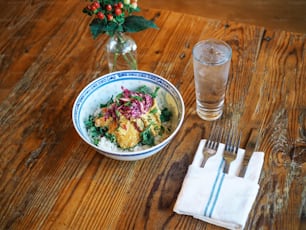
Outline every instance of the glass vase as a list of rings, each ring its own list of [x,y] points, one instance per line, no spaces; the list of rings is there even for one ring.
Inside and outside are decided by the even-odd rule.
[[[115,33],[114,35],[110,37],[106,45],[107,56],[109,71],[111,72],[123,70],[136,70],[137,68],[137,46],[134,40],[130,37],[123,33]]]

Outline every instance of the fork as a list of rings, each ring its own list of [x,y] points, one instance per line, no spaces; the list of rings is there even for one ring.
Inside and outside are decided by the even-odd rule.
[[[204,167],[205,164],[209,157],[210,158],[212,156],[216,154],[220,142],[221,142],[223,134],[223,130],[220,126],[216,126],[214,125],[210,134],[209,138],[207,139],[203,149],[203,155],[204,157],[202,162],[201,163],[200,167]]]
[[[233,131],[233,129],[229,131],[229,132],[226,139],[225,147],[223,155],[223,158],[225,161],[224,173],[228,173],[231,162],[235,160],[238,152],[241,139],[241,132],[239,135],[238,133]]]

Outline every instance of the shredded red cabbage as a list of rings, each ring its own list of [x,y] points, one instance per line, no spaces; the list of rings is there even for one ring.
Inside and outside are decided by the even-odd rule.
[[[153,105],[154,104],[154,100],[152,96],[144,93],[131,91],[127,89],[122,86],[122,94],[119,96],[117,96],[115,102],[108,106],[106,111],[104,114],[105,119],[107,119],[111,117],[116,120],[118,118],[117,114],[118,112],[123,115],[128,119],[134,118],[138,118],[142,115],[148,112]]]

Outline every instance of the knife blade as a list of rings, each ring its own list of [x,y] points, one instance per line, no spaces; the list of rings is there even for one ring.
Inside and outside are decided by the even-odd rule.
[[[259,130],[258,128],[252,128],[251,131],[251,133],[246,145],[244,158],[243,161],[239,176],[242,177],[245,175],[246,169],[248,165],[248,163],[254,151],[255,151],[258,140]]]

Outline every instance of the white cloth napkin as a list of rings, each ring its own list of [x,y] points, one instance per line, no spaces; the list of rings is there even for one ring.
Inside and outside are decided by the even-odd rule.
[[[244,177],[238,177],[241,167],[245,150],[239,149],[236,160],[231,163],[228,174],[223,173],[224,163],[222,156],[224,149],[224,144],[220,144],[215,156],[210,157],[203,168],[200,167],[203,156],[202,151],[206,140],[201,140],[193,161],[189,167],[175,205],[174,212],[185,215],[189,215],[209,223],[230,229],[243,229],[247,220],[249,213],[256,198],[259,188],[258,182],[264,159],[264,152],[254,152],[251,157]]]

